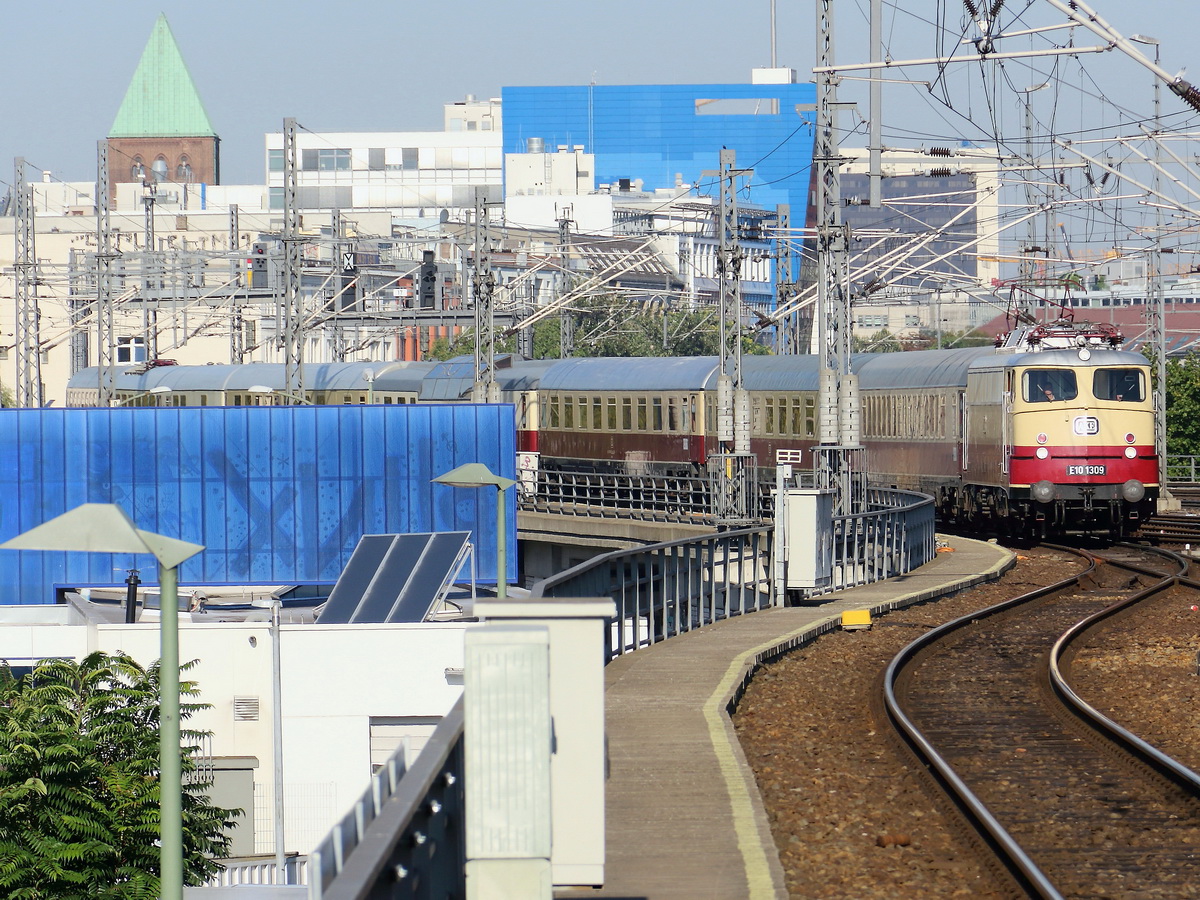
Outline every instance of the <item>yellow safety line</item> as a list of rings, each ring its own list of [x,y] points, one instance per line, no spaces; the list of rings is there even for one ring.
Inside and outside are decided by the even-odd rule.
[[[744,652],[733,660],[713,693],[706,702],[703,710],[710,737],[731,805],[735,833],[742,858],[749,891],[748,900],[771,900],[775,897],[774,882],[766,853],[763,847],[764,836],[760,834],[755,818],[751,795],[730,743],[722,718],[724,714],[723,702],[740,679],[748,661],[756,656],[814,628],[819,623],[810,623],[801,628]],[[769,831],[765,838],[770,839]]]

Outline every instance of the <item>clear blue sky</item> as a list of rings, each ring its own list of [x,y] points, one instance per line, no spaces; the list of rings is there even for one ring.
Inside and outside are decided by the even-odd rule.
[[[47,0],[4,4],[5,49],[0,58],[0,182],[11,181],[14,156],[63,180],[94,179],[96,141],[106,136],[158,13],[165,12],[222,144],[223,180],[227,183],[261,182],[263,133],[278,130],[287,115],[315,131],[440,130],[442,104],[468,95],[498,96],[502,85],[536,84],[746,82],[751,68],[770,63],[770,0],[733,4],[704,0],[556,0],[409,2],[405,0],[348,0],[342,4],[275,0],[125,0],[119,3]],[[1200,32],[1193,0],[1090,0],[1100,14],[1125,34],[1140,32],[1161,38],[1164,67],[1173,72],[1193,61]],[[978,119],[985,99],[965,87],[971,75],[965,66],[951,76],[964,91],[958,114],[945,112],[909,88],[887,86],[889,143],[914,145],[924,130],[939,137],[971,136],[970,118]],[[955,0],[903,0],[900,14],[886,1],[893,57],[933,56],[935,41],[926,23],[944,6],[949,26],[959,27],[963,5]],[[778,0],[778,62],[806,73],[814,63],[813,0]],[[1086,63],[1111,81],[1105,92],[1149,114],[1150,74],[1109,53]],[[865,0],[837,0],[839,60],[866,61]],[[1007,9],[1026,9],[1030,23],[1061,20],[1044,0],[1008,0]],[[1062,128],[1087,128],[1092,120],[1112,124],[1114,117],[1085,103]],[[1067,65],[1063,77],[1080,84],[1084,81]],[[1178,102],[1164,91],[1164,108],[1178,109]],[[1095,44],[1093,37],[1080,33],[1077,44]],[[848,86],[847,93],[863,95],[861,84]],[[1190,75],[1200,81],[1200,60]],[[1008,108],[1003,121],[1019,121]]]

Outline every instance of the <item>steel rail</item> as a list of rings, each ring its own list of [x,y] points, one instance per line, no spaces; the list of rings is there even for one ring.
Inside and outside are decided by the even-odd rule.
[[[1062,657],[1094,627],[1142,602],[1177,585],[1183,585],[1200,592],[1200,583],[1183,577],[1188,569],[1188,561],[1180,555],[1165,550],[1138,546],[1139,550],[1157,553],[1179,565],[1180,569],[1176,574],[1163,576],[1122,562],[1109,560],[1110,564],[1129,570],[1162,578],[1159,582],[1086,618],[1070,628],[1052,646],[1049,663],[1050,684],[1064,706],[1108,739],[1139,759],[1150,768],[1185,790],[1200,797],[1200,776],[1110,719],[1086,702],[1070,687],[1062,673]]]
[[[980,611],[961,617],[930,631],[907,646],[889,664],[884,675],[884,708],[893,726],[921,763],[941,786],[970,824],[1003,863],[1014,878],[1030,895],[1048,900],[1061,900],[1062,894],[902,710],[896,694],[896,685],[901,672],[923,652],[950,633],[965,628],[978,621],[1071,587],[1095,570],[1095,558],[1086,552],[1067,548],[1057,548],[1080,555],[1090,562],[1083,572]]]

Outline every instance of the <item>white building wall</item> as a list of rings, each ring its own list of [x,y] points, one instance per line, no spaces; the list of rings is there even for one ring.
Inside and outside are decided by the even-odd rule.
[[[464,624],[430,623],[415,625],[283,625],[280,629],[286,850],[308,853],[366,788],[370,774],[370,723],[372,717],[443,717],[462,691],[461,677],[447,676],[446,668],[462,670]],[[199,660],[180,677],[198,683],[200,702],[210,704],[183,725],[213,732],[212,754],[219,757],[255,757],[260,765],[254,770],[255,788],[269,798],[274,780],[271,637],[269,623],[199,623],[180,621],[180,661]],[[0,656],[15,664],[48,657],[80,658],[92,651],[125,652],[144,666],[159,658],[159,630],[156,622],[130,625],[0,624]],[[234,697],[258,697],[258,721],[235,720]],[[30,607],[13,613],[28,618]],[[11,607],[0,611],[9,622]],[[53,606],[47,615],[62,617]]]

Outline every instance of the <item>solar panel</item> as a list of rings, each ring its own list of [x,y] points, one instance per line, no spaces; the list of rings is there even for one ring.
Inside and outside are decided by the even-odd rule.
[[[441,532],[416,534],[363,535],[319,614],[319,621],[323,624],[388,623],[412,623],[424,621],[442,600],[469,551],[469,532]]]

